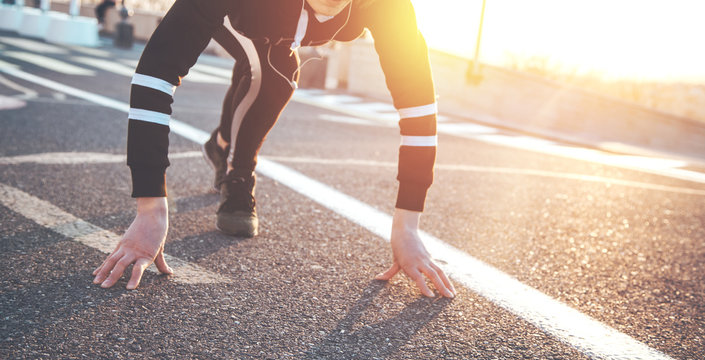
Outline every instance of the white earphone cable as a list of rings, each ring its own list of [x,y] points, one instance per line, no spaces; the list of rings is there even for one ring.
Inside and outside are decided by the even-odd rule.
[[[297,82],[293,80],[299,74],[301,70],[309,61],[316,60],[322,60],[322,57],[314,57],[307,59],[304,63],[299,65],[293,74],[292,79],[290,79],[283,74],[273,66],[271,62],[270,53],[271,53],[272,43],[270,43],[267,53],[267,60],[269,65],[276,73],[287,81],[294,89],[298,88]],[[351,0],[349,6],[348,14],[344,23],[333,35],[329,41],[332,41],[348,23],[352,12],[353,0]],[[299,46],[292,49],[290,56],[296,53],[298,58],[298,50]],[[307,0],[302,0],[302,12],[305,11],[305,1]]]

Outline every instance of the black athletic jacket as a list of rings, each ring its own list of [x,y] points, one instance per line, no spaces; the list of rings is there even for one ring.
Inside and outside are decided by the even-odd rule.
[[[168,123],[174,89],[216,32],[222,28],[223,17],[227,15],[234,29],[254,41],[262,41],[289,48],[295,40],[303,2],[298,0],[177,0],[153,34],[137,67],[131,94],[131,106],[128,136],[128,165],[131,169],[133,181],[133,197],[155,197],[166,196],[165,171],[168,164]],[[436,127],[437,106],[426,44],[417,27],[414,10],[409,0],[354,0],[351,4],[332,19],[322,23],[316,20],[312,10],[305,4],[310,13],[306,34],[300,42],[302,46],[312,46],[324,44],[331,40],[350,41],[360,36],[365,28],[370,29],[387,85],[400,116],[401,145],[399,151],[398,174],[399,188],[396,207],[416,211],[423,211],[427,191],[432,183],[437,144]],[[178,21],[180,32],[172,32],[174,27],[161,26],[170,21]]]

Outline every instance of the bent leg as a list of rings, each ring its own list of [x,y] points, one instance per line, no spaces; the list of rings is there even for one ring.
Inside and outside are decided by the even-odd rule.
[[[246,53],[250,67],[243,70],[241,80],[233,94],[236,105],[232,114],[229,137],[230,143],[229,167],[238,176],[247,177],[251,175],[255,168],[257,161],[257,155],[266,136],[278,119],[281,112],[290,99],[293,93],[293,89],[286,77],[290,80],[294,77],[298,64],[298,56],[291,54],[291,50],[286,47],[254,42],[238,34],[235,34]],[[223,138],[227,129],[221,128]]]

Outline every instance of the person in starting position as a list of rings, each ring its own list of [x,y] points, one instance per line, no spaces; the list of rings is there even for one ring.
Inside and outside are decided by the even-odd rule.
[[[401,270],[412,279],[426,297],[435,295],[426,283],[426,277],[443,296],[454,297],[455,289],[445,274],[431,259],[419,236],[419,220],[433,176],[437,142],[436,129],[437,106],[426,44],[417,27],[414,9],[408,0],[176,0],[146,45],[132,80],[128,130],[127,163],[132,172],[133,195],[137,200],[137,215],[116,248],[94,272],[94,282],[106,288],[114,285],[129,265],[134,264],[127,289],[136,289],[145,270],[153,261],[161,273],[172,274],[163,254],[168,225],[165,172],[168,165],[168,132],[174,91],[212,38],[222,45],[235,59],[231,85],[225,96],[220,124],[203,147],[204,155],[215,171],[215,187],[222,195],[217,212],[216,228],[228,235],[252,237],[259,232],[254,193],[256,177],[254,172],[260,147],[296,88],[300,67],[297,49],[301,46],[318,46],[333,40],[350,41],[359,37],[366,27],[371,32],[388,88],[400,116],[401,144],[399,148],[398,175],[399,186],[391,235],[393,265],[375,278],[386,281]],[[222,25],[226,15],[234,31]]]

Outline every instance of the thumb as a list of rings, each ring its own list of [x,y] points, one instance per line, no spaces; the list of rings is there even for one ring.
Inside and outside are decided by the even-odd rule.
[[[157,268],[161,273],[171,275],[173,274],[173,270],[168,266],[164,257],[163,249],[162,251],[161,249],[155,260],[155,264]]]
[[[400,270],[400,267],[395,261],[392,266],[386,271],[377,275],[375,278],[377,280],[381,280],[386,281],[390,279]]]

